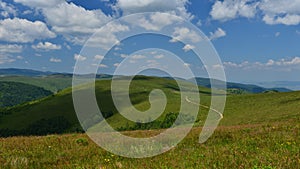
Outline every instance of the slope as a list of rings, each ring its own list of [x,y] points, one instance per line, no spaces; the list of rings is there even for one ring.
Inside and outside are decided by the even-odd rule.
[[[49,97],[22,105],[16,107],[6,111],[4,115],[0,116],[0,129],[2,129],[2,136],[8,136],[3,134],[5,131],[9,135],[17,135],[19,134],[26,135],[30,134],[39,135],[54,133],[76,132],[81,131],[73,106],[71,91],[70,88]],[[287,119],[294,119],[300,116],[300,92],[288,92],[286,93],[271,93],[240,95],[228,95],[223,119],[220,124],[224,126],[251,124],[259,124],[272,121],[277,122]],[[164,91],[168,99],[168,103],[164,112],[158,120],[163,121],[170,112],[178,113],[180,106],[180,94],[179,89],[175,81],[162,78],[148,77],[137,77],[132,83],[130,89],[130,96],[132,104],[139,110],[146,110],[150,108],[148,97],[150,92],[154,89],[160,89]],[[140,128],[135,128],[137,124],[131,122],[119,114],[115,107],[111,98],[111,92],[110,90],[111,80],[98,80],[96,83],[96,95],[99,106],[103,114],[107,119],[108,123],[116,129],[131,130]],[[210,105],[210,89],[201,87],[200,86],[201,104],[208,106]],[[202,126],[206,118],[208,109],[201,107],[195,126]],[[102,125],[98,118],[93,124]],[[54,130],[41,130],[44,128],[51,128]]]
[[[31,101],[42,98],[48,96],[52,94],[53,93],[49,91],[39,87],[22,83],[12,82],[0,82],[0,108],[13,106],[26,102]]]

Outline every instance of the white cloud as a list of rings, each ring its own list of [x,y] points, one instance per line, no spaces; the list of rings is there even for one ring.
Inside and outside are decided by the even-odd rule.
[[[78,6],[71,2],[69,3],[63,0],[50,0],[46,1],[36,0],[14,0],[27,6],[34,8],[41,12],[44,16],[47,24],[51,27],[53,31],[64,36],[67,40],[73,43],[82,45],[89,37],[112,19],[112,17],[104,14],[100,9],[94,10],[88,10],[80,6]]]
[[[83,61],[87,59],[87,58],[81,55],[77,54],[74,55],[74,60],[79,61]]]
[[[133,55],[129,57],[131,58],[130,59],[136,60],[139,59],[143,59],[147,57],[143,55]]]
[[[197,23],[195,24],[200,27],[201,25],[202,27],[202,21],[199,19]]]
[[[266,15],[263,17],[263,21],[267,24],[273,25],[277,24],[292,25],[298,25],[300,22],[300,15],[292,14],[294,15],[287,14],[286,15],[282,17],[278,16]]]
[[[0,44],[0,64],[9,63],[13,62],[17,59],[14,58],[20,59],[21,56],[14,57],[13,54],[20,53],[22,52],[23,48],[23,46],[22,45],[12,44]]]
[[[296,30],[296,34],[299,35],[300,35],[300,31]]]
[[[239,17],[239,16],[248,18],[252,18],[255,16],[257,9],[258,3],[254,1],[250,0],[229,0],[219,1],[220,0],[216,1],[212,7],[210,14],[212,17],[212,19],[217,20],[225,21],[233,19]]]
[[[102,55],[95,55],[94,58],[96,60],[100,60],[104,59],[104,56]]]
[[[157,12],[155,13],[150,15],[149,18],[147,18],[143,16],[131,17],[131,20],[127,19],[127,22],[144,28],[147,30],[149,30],[158,31],[167,26],[173,24],[173,23],[182,21],[183,20],[179,17],[172,14],[166,13]]]
[[[215,70],[224,70],[224,66],[221,64],[215,64],[217,65],[212,65],[212,69]]]
[[[104,64],[100,64],[99,67],[102,68],[108,68],[108,66]]]
[[[148,65],[146,66],[149,67],[157,67],[161,64],[155,60],[147,60]]]
[[[40,21],[36,21],[32,22],[25,19],[13,18],[15,19],[10,19],[0,20],[0,40],[5,41],[12,42],[16,42],[23,43],[32,42],[37,39],[43,39],[52,38],[56,37],[55,33],[49,30],[45,23],[44,23]]]
[[[210,36],[209,39],[212,40],[213,40],[226,36],[226,32],[220,28],[219,28],[214,32],[210,32]]]
[[[264,15],[263,20],[265,23],[273,25],[274,24],[296,25],[300,24],[300,1],[298,0],[271,0],[273,1],[267,0],[262,0],[262,1],[259,6],[262,11],[263,11]]]
[[[190,67],[191,65],[187,63],[184,63],[185,68],[186,67]]]
[[[267,63],[257,62],[250,62],[246,61],[241,63],[225,62],[222,64],[226,67],[224,68],[236,68],[244,70],[267,70],[265,69],[272,70],[284,70],[299,69],[300,67],[300,57],[294,57],[292,58],[287,58],[276,60],[271,59],[266,62]]]
[[[22,13],[23,15],[27,15],[33,13],[33,11],[29,10],[24,11]]]
[[[121,58],[125,58],[129,56],[130,55],[122,54],[120,56]]]
[[[183,48],[184,51],[187,52],[194,49],[196,47],[189,44],[186,44]]]
[[[9,17],[10,15],[15,16],[17,16],[17,12],[16,8],[12,5],[8,4],[5,2],[4,2],[1,0],[0,3],[0,14],[4,17]]]
[[[0,64],[10,63],[15,61],[16,60],[11,57],[6,55],[4,55],[0,54]]]
[[[16,58],[20,60],[24,59],[23,58],[22,56],[17,56]]]
[[[42,12],[45,17],[48,24],[52,26],[52,29],[56,32],[65,36],[69,40],[75,43],[83,44],[86,39],[93,33],[94,33],[107,23],[113,18],[106,15],[100,10],[87,10],[84,8],[76,5],[72,3],[68,3],[64,2],[59,4],[55,7],[42,8]]]
[[[50,62],[59,63],[63,61],[60,59],[54,58],[50,58],[49,62],[50,60]]]
[[[21,53],[23,49],[23,46],[14,44],[7,44],[3,45],[5,44],[0,44],[0,53]]]
[[[227,0],[221,1],[217,0],[214,4],[210,13],[210,14],[214,20],[227,21],[236,18],[241,17],[252,18],[256,16],[256,14],[262,15],[262,20],[267,24],[273,25],[277,24],[292,25],[298,25],[300,22],[300,0],[263,0],[259,1],[251,0]]]
[[[65,2],[62,0],[14,0],[14,2],[23,4],[24,5],[31,7],[36,7],[41,8],[50,7],[57,6],[55,5]]]
[[[109,23],[104,27],[98,31],[97,30],[97,35],[91,37],[86,45],[91,46],[100,47],[104,49],[108,49],[112,46],[120,44],[120,42],[115,34],[119,32],[124,32],[129,31],[129,27],[128,26],[117,23]]]
[[[32,45],[32,48],[38,50],[47,50],[45,51],[53,50],[57,50],[61,49],[61,46],[56,44],[54,44],[50,42],[43,42],[45,43],[40,42],[36,45]]]
[[[169,12],[188,19],[192,19],[194,17],[187,11],[186,6],[189,2],[189,0],[139,0],[118,0],[116,6],[118,8],[122,10],[125,15],[127,15],[133,13],[152,12]]]
[[[174,30],[173,37],[174,38],[169,41],[172,42],[176,42],[186,40],[190,41],[194,43],[196,43],[200,41],[201,41],[201,37],[194,31],[189,29],[190,28],[182,27],[176,27]]]
[[[158,55],[155,55],[154,58],[156,59],[160,59],[166,57],[162,54]]]
[[[280,36],[281,33],[280,32],[276,32],[275,34],[275,38],[276,37]]]
[[[108,66],[104,64],[94,64],[96,63],[92,64],[92,66],[96,66],[102,68],[108,68]]]

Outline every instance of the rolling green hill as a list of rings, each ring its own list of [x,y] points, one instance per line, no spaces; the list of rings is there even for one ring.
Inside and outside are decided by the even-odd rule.
[[[300,92],[271,93],[235,95],[228,95],[224,116],[213,136],[203,144],[199,144],[199,134],[207,113],[207,109],[201,108],[197,122],[192,130],[183,141],[166,153],[151,158],[139,159],[126,158],[112,154],[98,146],[85,134],[74,133],[70,134],[40,136],[0,138],[0,168],[122,168],[242,168],[262,169],[289,168],[298,168],[299,162]],[[34,135],[57,134],[71,132],[80,132],[80,127],[74,112],[70,87],[52,96],[14,107],[0,115],[0,136],[19,135]],[[131,101],[138,110],[145,110],[149,108],[148,96],[150,91],[156,88],[162,89],[170,100],[164,113],[157,121],[162,121],[169,117],[178,111],[179,106],[179,88],[173,80],[149,77],[136,77],[130,87]],[[134,131],[123,131],[122,134],[137,138],[157,135],[165,130],[148,130],[147,126],[140,126],[125,120],[116,110],[110,98],[110,80],[97,80],[96,85],[96,94],[101,108],[111,125],[117,129],[147,129]],[[210,101],[210,89],[200,87],[201,104],[209,106]],[[78,87],[78,90],[84,90],[87,86]],[[102,126],[101,122],[95,125]],[[221,96],[221,92],[216,95]],[[136,149],[131,151],[140,151]]]
[[[0,108],[14,106],[23,103],[31,101],[42,98],[48,96],[52,94],[53,93],[40,87],[35,86],[22,83],[12,82],[0,82]]]
[[[6,115],[0,116],[0,127],[2,136],[15,135],[21,134],[26,135],[30,134],[39,135],[54,133],[76,132],[81,131],[73,106],[72,97],[72,90],[68,88],[52,96],[39,100],[27,103],[10,109],[2,113]],[[295,118],[299,116],[300,104],[300,92],[289,92],[285,93],[271,93],[244,95],[229,95],[228,97],[223,119],[220,124],[226,126],[261,123],[271,121],[281,121],[282,119]],[[165,93],[168,99],[168,104],[163,114],[157,119],[162,123],[167,118],[167,114],[179,112],[180,98],[179,89],[175,81],[163,78],[145,77],[137,77],[131,84],[130,91],[131,101],[138,110],[147,110],[150,106],[148,99],[149,92],[155,89],[162,89]],[[98,80],[96,83],[96,96],[103,115],[106,117],[108,122],[116,129],[122,130],[139,129],[143,129],[143,127],[139,128],[136,124],[126,119],[118,113],[111,99],[110,86],[111,80]],[[208,106],[210,105],[210,89],[200,87],[201,104]],[[206,118],[208,109],[201,108],[195,126],[202,126]],[[97,120],[95,124],[101,125],[101,121]],[[156,124],[153,128],[158,128],[162,126]],[[147,130],[152,127],[146,126]]]
[[[40,87],[50,91],[54,93],[69,87],[72,85],[72,77],[68,76],[56,75],[51,75],[47,76],[38,77],[20,76],[8,76],[2,77],[1,76],[0,81],[5,82],[16,82],[28,84]]]
[[[52,96],[15,107],[8,110],[3,113],[4,115],[0,117],[0,129],[6,130],[0,133],[9,133],[10,130],[14,134],[40,134],[40,132],[36,133],[32,132],[33,128],[51,128],[49,125],[53,124],[52,128],[58,128],[59,124],[54,123],[55,120],[62,119],[61,121],[67,122],[68,126],[59,130],[58,133],[79,131],[81,130],[73,107],[71,87]],[[131,85],[131,90],[130,94],[132,103],[139,109],[143,110],[149,108],[148,95],[154,89],[161,89],[166,92],[166,94],[169,100],[165,113],[174,112],[178,112],[179,108],[179,97],[178,88],[176,82],[172,80],[167,80],[162,78],[144,77],[135,79]],[[98,80],[96,83],[96,92],[98,103],[101,108],[102,113],[115,116],[119,116],[117,111],[113,104],[111,97],[110,86],[111,80]],[[199,88],[203,95],[208,95],[211,89],[203,88]],[[40,126],[45,123],[48,124],[44,126]]]
[[[73,75],[71,74],[50,74],[52,75],[38,76],[9,76],[7,75],[0,78],[0,81],[7,82],[18,82],[32,85],[40,87],[53,92],[54,93],[55,93],[62,90],[72,86],[72,79]],[[101,74],[96,76],[97,79],[109,79],[113,76],[109,75]]]

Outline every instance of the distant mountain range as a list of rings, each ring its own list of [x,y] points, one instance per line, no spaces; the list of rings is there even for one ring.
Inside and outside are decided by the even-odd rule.
[[[227,82],[227,89],[239,89],[247,93],[261,93],[270,91],[287,92],[293,91],[291,90],[286,88],[280,87],[275,87],[267,88],[256,85],[250,84],[235,83],[231,82]],[[200,86],[211,88],[211,83],[210,79],[206,78],[196,78],[197,84]],[[218,89],[220,89],[224,88],[224,84],[225,82],[218,80],[212,79],[213,84],[214,82],[214,87]]]
[[[227,89],[236,90],[241,93],[260,93],[270,91],[286,92],[293,91],[289,89],[293,89],[297,90],[300,89],[300,82],[276,82],[278,83],[271,82],[267,82],[256,84],[245,84],[239,83],[227,82]],[[9,68],[7,69],[0,69],[0,76],[4,77],[11,76],[18,76],[37,77],[41,77],[45,76],[48,77],[65,78],[69,78],[70,80],[69,84],[71,84],[71,79],[73,75],[70,73],[61,73],[46,71],[47,72],[41,71],[27,69],[23,69]],[[211,88],[210,80],[211,79],[198,77],[196,80],[198,85],[206,87]],[[221,89],[224,83],[223,81],[213,79],[216,88]],[[103,74],[99,74],[95,77],[99,79],[106,78],[110,78],[114,77],[111,75]],[[82,75],[85,76],[95,76],[91,74],[87,74],[89,75]],[[171,78],[169,77],[164,77],[167,78]],[[181,79],[179,80],[183,80],[185,79]]]
[[[32,76],[30,77],[35,76],[45,76],[53,74],[55,74],[55,73],[47,71],[47,72],[40,71],[28,69],[21,69],[13,68],[10,68],[6,69],[0,69],[0,76]]]
[[[258,85],[264,87],[268,88],[279,87],[287,88],[293,90],[300,90],[300,81],[273,81],[271,82],[250,82],[250,83]]]

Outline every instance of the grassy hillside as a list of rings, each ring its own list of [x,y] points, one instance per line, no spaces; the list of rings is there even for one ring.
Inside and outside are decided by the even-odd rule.
[[[35,86],[22,83],[12,82],[0,82],[0,108],[14,106],[22,103],[31,101],[42,98],[48,96],[52,94],[53,93],[40,87]]]
[[[64,119],[69,124],[67,128],[60,129],[58,133],[79,131],[81,128],[78,122],[77,117],[74,111],[71,91],[71,87],[47,98],[27,103],[5,111],[5,115],[0,116],[0,129],[4,130],[1,135],[11,129],[15,133],[21,132],[20,134],[28,133],[35,134],[41,134],[39,133],[32,133],[33,128],[56,128],[60,125],[53,122],[57,118]],[[168,80],[160,78],[154,78],[148,77],[134,80],[132,84],[130,94],[132,103],[139,109],[146,109],[149,107],[148,96],[153,89],[161,89],[166,92],[169,100],[165,113],[171,112],[178,112],[179,108],[179,97],[178,88],[176,82],[172,80]],[[101,111],[106,114],[110,114],[115,116],[119,116],[111,98],[110,86],[111,82],[110,80],[100,80],[96,82],[96,94],[99,106],[101,107]],[[200,92],[209,93],[210,89],[202,88]],[[45,123],[45,119],[49,125],[41,126],[41,123]],[[53,123],[53,126],[48,126]],[[125,124],[126,121],[122,120]]]
[[[176,147],[164,154],[155,157],[143,159],[130,159],[114,155],[100,148],[84,134],[49,135],[41,137],[22,137],[0,138],[0,168],[128,168],[234,168],[271,169],[284,168],[299,169],[300,161],[300,123],[300,92],[289,92],[285,93],[273,93],[234,95],[228,95],[224,116],[218,128],[212,137],[203,144],[198,144],[199,134],[207,113],[205,109],[201,108],[197,122],[189,135]],[[42,133],[43,128],[52,128],[62,132],[73,131],[79,128],[72,104],[71,89],[66,89],[53,96],[16,107],[10,110],[11,114],[0,116],[0,128],[7,128],[18,130],[26,128],[37,129]],[[178,111],[179,99],[178,87],[174,81],[158,78],[145,77],[135,79],[132,83],[130,89],[131,100],[137,109],[144,110],[149,108],[148,95],[153,88],[160,88],[165,92],[170,101],[164,114]],[[118,128],[125,125],[130,125],[134,127],[135,123],[130,123],[117,113],[110,98],[110,80],[96,81],[96,94],[103,112],[110,114],[108,121],[113,127]],[[147,137],[157,134],[164,130],[138,130],[136,131],[124,131],[123,134],[135,137]],[[209,106],[210,98],[210,90],[206,88],[200,88],[201,94],[201,104]],[[165,116],[161,116],[159,120],[163,120]]]
[[[300,150],[300,134],[299,115],[298,119],[284,120],[281,122],[271,123],[255,125],[223,127],[219,127],[211,138],[203,144],[198,144],[198,139],[201,128],[194,128],[188,136],[177,146],[173,148],[168,152],[155,157],[140,159],[133,159],[117,156],[110,153],[99,147],[94,143],[84,134],[52,135],[41,137],[24,137],[0,138],[0,168],[6,169],[13,168],[85,168],[118,169],[125,168],[142,169],[163,168],[174,169],[178,168],[195,169],[220,168],[229,169],[238,168],[261,169],[276,169],[280,168],[291,169],[299,168],[300,162],[300,158],[299,154]],[[132,137],[144,137],[159,133],[161,131],[158,130],[154,131],[141,131],[129,132],[123,133]]]
[[[68,88],[72,86],[72,81],[73,75],[71,74],[50,74],[52,75],[38,76],[7,76],[7,75],[0,78],[0,81],[9,82],[18,82],[32,85],[40,87],[53,92],[55,93],[64,89]],[[113,76],[110,75],[100,74],[95,77],[98,79],[109,79]]]
[[[0,81],[7,82],[18,82],[32,85],[40,87],[53,92],[55,93],[56,92],[62,90],[71,86],[72,84],[72,77],[69,77],[57,75],[53,75],[49,76],[38,77],[20,76],[8,76],[2,77],[1,76]]]
[[[0,116],[0,128],[4,137],[8,130],[12,130],[16,134],[37,134],[62,133],[69,132],[80,131],[81,129],[74,111],[71,92],[70,88],[60,92],[56,95],[15,107],[5,112],[6,115]],[[271,93],[247,95],[228,95],[226,106],[224,113],[224,117],[220,124],[226,126],[234,125],[253,124],[272,121],[280,121],[285,118],[295,118],[299,116],[300,104],[300,92],[289,92],[285,93]],[[149,93],[154,89],[162,89],[166,94],[168,98],[168,103],[164,112],[157,121],[162,124],[168,118],[167,114],[172,113],[179,113],[180,103],[180,96],[178,87],[175,81],[161,78],[144,77],[135,79],[131,85],[130,91],[131,101],[138,110],[147,110],[150,106],[148,99]],[[152,124],[150,126],[140,126],[126,119],[118,113],[112,101],[110,91],[110,80],[100,80],[96,82],[96,96],[100,107],[103,114],[107,119],[110,125],[116,129],[121,130],[160,128],[161,124]],[[200,88],[201,98],[201,104],[208,106],[210,105],[210,89],[206,88]],[[195,126],[203,126],[208,110],[201,107]],[[94,122],[101,126],[101,121]],[[50,128],[52,130],[46,131]],[[92,118],[89,120],[95,120]]]

